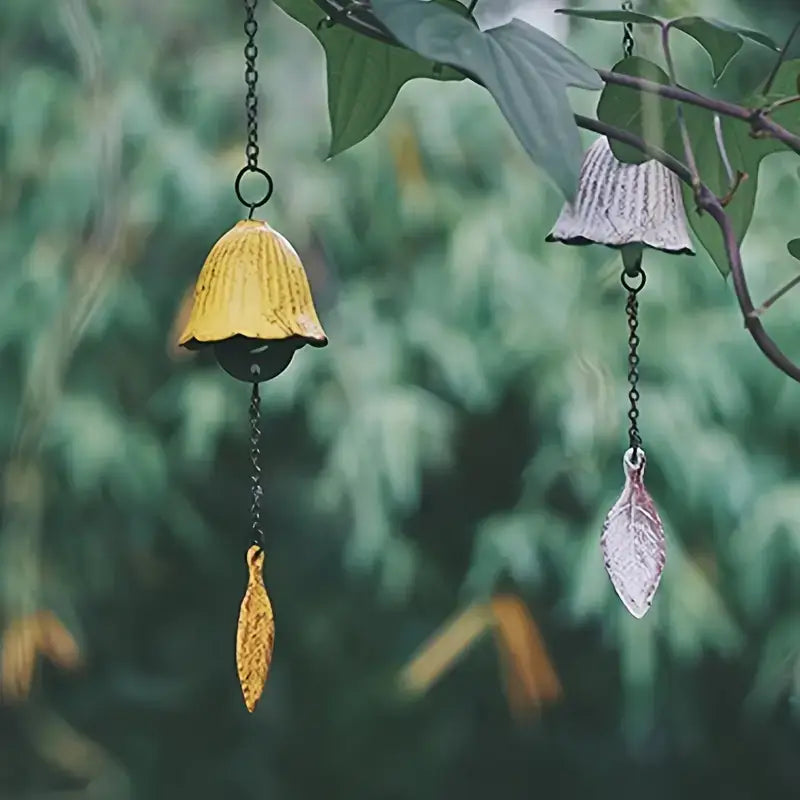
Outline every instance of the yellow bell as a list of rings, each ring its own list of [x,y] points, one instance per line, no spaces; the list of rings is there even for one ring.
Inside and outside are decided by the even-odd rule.
[[[249,382],[259,382],[275,377],[287,367],[295,351],[306,344],[322,348],[328,341],[317,316],[305,271],[295,250],[282,235],[261,220],[242,220],[222,236],[211,250],[197,279],[191,313],[178,344],[191,350],[213,345],[219,364],[234,377]]]

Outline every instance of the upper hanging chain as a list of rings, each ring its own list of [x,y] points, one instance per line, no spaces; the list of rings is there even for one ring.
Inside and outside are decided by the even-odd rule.
[[[245,77],[247,88],[246,100],[247,126],[248,139],[245,151],[248,167],[252,170],[256,170],[258,166],[259,145],[258,147],[257,88],[258,73],[256,69],[256,62],[258,51],[255,39],[258,30],[258,26],[255,14],[257,0],[244,0],[246,15],[244,30],[248,38],[244,51],[246,64]]]
[[[259,149],[258,138],[258,98],[257,89],[258,73],[256,67],[258,52],[256,41],[258,25],[255,15],[257,0],[244,0],[246,16],[244,27],[247,40],[244,50],[246,68],[244,75],[247,88],[245,103],[247,126],[247,143],[245,148],[246,164],[238,174],[235,183],[235,193],[240,202],[249,209],[249,218],[252,218],[255,209],[265,204],[273,193],[273,182],[271,176],[264,170],[258,166]],[[241,192],[241,180],[246,172],[256,172],[267,181],[267,188],[262,199],[256,202],[250,202],[244,199]]]
[[[630,405],[628,416],[630,423],[629,432],[629,446],[633,451],[632,456],[633,464],[638,462],[638,453],[642,445],[642,441],[638,426],[638,420],[639,414],[638,403],[640,396],[638,389],[639,374],[638,369],[640,361],[638,350],[640,339],[638,333],[638,294],[644,286],[646,281],[646,275],[639,265],[634,272],[629,269],[623,269],[621,280],[623,286],[628,292],[626,311],[628,320],[629,336],[628,342],[629,348],[628,361],[629,369],[628,374],[629,390],[628,394]]]
[[[260,448],[261,431],[260,424],[260,399],[259,384],[254,382],[252,390],[251,401],[249,409],[250,427],[251,490],[252,494],[251,516],[252,536],[252,544],[257,545],[263,550],[265,545],[263,530],[261,526],[260,510],[263,491],[261,483]]]
[[[624,54],[626,58],[631,57],[634,49],[633,26],[632,22],[625,22],[624,25],[623,48]],[[629,0],[625,0],[622,4],[622,11],[633,11],[633,3]]]

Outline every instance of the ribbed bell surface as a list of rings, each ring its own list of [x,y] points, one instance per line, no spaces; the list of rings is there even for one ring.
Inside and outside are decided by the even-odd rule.
[[[547,240],[579,245],[596,243],[614,247],[638,243],[670,253],[694,254],[688,228],[679,179],[659,162],[652,160],[639,164],[625,164],[616,158],[605,136],[596,140],[585,154],[580,173],[578,192],[574,202],[565,204],[557,221]]]
[[[219,239],[207,257],[196,284],[192,309],[178,344],[192,350],[212,346],[219,364],[235,378],[245,381],[262,381],[271,379],[286,369],[296,350],[307,344],[317,347],[326,346],[327,339],[317,316],[306,275],[297,253],[285,238],[264,221],[242,220]]]
[[[272,341],[293,338],[318,347],[328,343],[316,313],[304,269],[296,252],[285,238],[263,221],[243,220],[220,238],[210,252],[198,278],[191,315],[178,343],[194,350],[205,343],[218,342],[237,335],[265,341]]]

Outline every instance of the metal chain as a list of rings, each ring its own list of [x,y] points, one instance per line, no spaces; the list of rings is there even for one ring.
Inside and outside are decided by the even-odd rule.
[[[246,165],[242,168],[235,179],[234,188],[238,200],[249,209],[249,220],[253,217],[254,209],[264,205],[270,198],[273,191],[273,181],[271,175],[258,166],[259,149],[258,138],[258,102],[257,89],[258,73],[256,69],[256,62],[258,51],[255,41],[258,30],[258,26],[255,16],[257,0],[244,0],[246,15],[244,26],[247,40],[244,51],[246,65],[244,74],[247,90],[245,103],[247,123]],[[257,173],[266,181],[266,188],[261,199],[248,201],[242,196],[241,183],[246,173]]]
[[[246,64],[245,75],[245,81],[247,86],[246,103],[247,125],[248,139],[245,152],[248,166],[251,171],[257,169],[259,150],[258,142],[257,99],[257,87],[258,74],[256,67],[256,60],[258,51],[255,39],[258,29],[258,25],[255,16],[257,0],[244,0],[246,15],[244,30],[248,38],[244,50]]]
[[[623,270],[621,278],[622,284],[628,292],[626,307],[629,331],[628,380],[630,388],[628,394],[630,405],[628,416],[630,423],[629,432],[629,446],[633,451],[632,459],[635,464],[638,459],[638,451],[642,445],[642,440],[639,432],[638,423],[639,412],[638,403],[640,396],[638,389],[639,374],[638,369],[640,361],[638,350],[640,339],[638,335],[638,294],[645,285],[646,279],[644,271],[639,266],[636,272]]]
[[[626,58],[628,58],[632,56],[635,44],[633,36],[633,24],[630,22],[624,22],[623,51]],[[625,0],[622,4],[622,11],[633,11],[633,3],[629,0]]]
[[[251,489],[252,493],[251,519],[252,543],[264,549],[265,543],[263,529],[261,528],[260,509],[263,492],[261,481],[260,452],[261,429],[260,424],[260,401],[259,384],[254,382],[249,410],[250,432]]]

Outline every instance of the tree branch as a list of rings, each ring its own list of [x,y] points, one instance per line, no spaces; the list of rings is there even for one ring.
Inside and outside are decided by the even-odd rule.
[[[651,81],[598,68],[597,73],[604,82],[626,87],[638,91],[657,95],[706,109],[716,113],[738,119],[749,124],[754,133],[767,135],[780,141],[800,155],[800,137],[772,120],[762,109],[752,109],[702,95],[684,88]],[[406,49],[376,17],[366,5],[357,4],[350,0],[314,0],[315,4],[332,20],[362,34],[388,45]],[[469,79],[481,85],[480,79],[467,71],[452,67]]]
[[[625,130],[586,116],[575,114],[576,125],[586,130],[600,134],[635,148],[651,159],[657,160],[674,173],[683,181],[691,186],[692,180],[691,172],[686,165],[659,147],[650,144],[639,137]]]
[[[735,292],[746,328],[761,351],[777,368],[800,383],[800,368],[789,359],[766,332],[754,307],[745,276],[736,233],[720,201],[708,187],[698,180],[694,182],[692,173],[687,166],[661,149],[624,130],[581,115],[574,115],[578,126],[632,146],[652,159],[659,161],[695,190],[698,209],[705,211],[716,221],[722,233]],[[636,77],[603,70],[596,70],[603,81],[694,105],[719,114],[735,118],[748,123],[754,133],[769,134],[800,155],[800,137],[779,125],[766,115],[763,109],[750,109],[720,100],[712,99],[683,88],[649,81]],[[389,45],[403,47],[389,31],[374,16],[369,9],[360,5],[353,9],[351,0],[315,0],[316,4],[332,19],[356,31]],[[453,68],[479,85],[483,85],[478,76]]]
[[[744,272],[740,249],[735,230],[716,195],[704,184],[700,182],[697,194],[698,205],[716,221],[722,233],[731,273],[734,289],[746,328],[763,354],[782,372],[800,383],[800,368],[787,357],[766,331],[753,304]],[[651,145],[630,132],[584,116],[576,115],[576,123],[583,128],[617,140],[639,150],[650,158],[657,160],[679,177],[687,185],[692,186],[692,175],[687,166],[659,148]]]
[[[786,129],[767,116],[762,109],[751,109],[724,101],[708,97],[680,87],[650,81],[634,76],[598,69],[599,76],[607,83],[626,87],[638,91],[654,94],[709,110],[718,114],[738,119],[749,124],[755,133],[765,133],[778,140],[800,155],[800,136]]]

